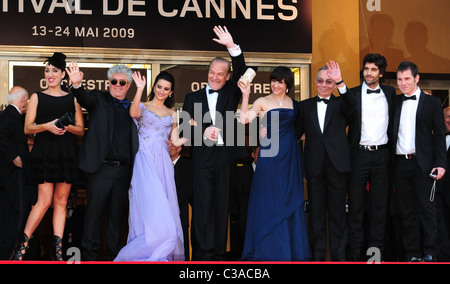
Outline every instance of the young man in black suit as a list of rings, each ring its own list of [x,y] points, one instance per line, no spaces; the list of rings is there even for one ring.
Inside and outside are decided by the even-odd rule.
[[[443,178],[437,183],[436,202],[437,213],[438,217],[438,244],[440,248],[440,252],[437,257],[439,261],[443,261],[447,262],[450,261],[450,175],[447,171]],[[446,156],[447,168],[450,163],[450,107],[446,107],[443,112],[444,116],[446,131],[446,150],[447,148]]]
[[[418,68],[414,63],[405,61],[400,64],[397,70],[397,84],[403,95],[396,96],[394,101],[395,107],[393,126],[393,154],[395,154],[394,171],[394,183],[399,203],[403,227],[403,242],[406,252],[408,261],[434,261],[438,253],[437,240],[437,219],[435,203],[431,193],[434,180],[439,180],[445,175],[446,161],[446,145],[445,138],[446,132],[440,99],[426,94],[418,87],[419,79]],[[423,235],[423,246],[421,242],[421,227]],[[434,178],[429,174],[435,174]]]
[[[366,253],[363,248],[364,233],[363,218],[366,212],[369,220],[369,226],[368,246],[378,248],[383,259],[384,249],[384,243],[388,201],[389,193],[392,189],[391,183],[390,164],[391,153],[389,145],[390,141],[389,128],[395,90],[393,87],[381,85],[387,66],[386,59],[379,54],[367,54],[364,59],[361,74],[363,81],[362,85],[348,89],[343,81],[338,64],[331,61],[329,65],[332,72],[330,76],[334,80],[345,103],[349,107],[351,116],[349,124],[349,137],[352,160],[352,170],[350,175],[348,229],[349,233],[349,260],[354,261],[365,260]]]
[[[137,128],[129,114],[130,102],[125,98],[132,82],[132,71],[124,65],[116,65],[108,70],[108,77],[110,84],[109,92],[102,92],[95,90],[91,92],[87,92],[82,85],[83,75],[76,63],[72,63],[66,70],[72,83],[71,91],[75,96],[79,104],[88,110],[89,114],[88,129],[79,152],[79,168],[88,174],[86,185],[88,198],[82,244],[83,250],[83,259],[90,261],[97,260],[102,242],[103,217],[107,214],[108,223],[105,259],[113,261],[122,247],[123,220],[126,215],[127,202],[134,158],[139,146]]]
[[[16,86],[11,89],[8,95],[9,106],[0,114],[0,232],[0,259],[5,260],[9,259],[18,240],[20,234],[23,230],[31,205],[28,196],[26,181],[26,170],[25,168],[29,154],[26,135],[24,133],[24,122],[23,115],[27,107],[28,93],[24,88]]]
[[[214,31],[219,38],[214,41],[227,47],[232,58],[233,74],[229,61],[223,58],[216,58],[211,62],[208,75],[208,86],[196,92],[187,94],[184,102],[183,109],[198,124],[190,129],[193,134],[191,136],[194,176],[193,201],[194,205],[193,212],[193,230],[196,242],[193,244],[194,260],[223,260],[226,250],[229,204],[230,180],[230,170],[231,164],[234,160],[245,157],[248,153],[245,146],[237,147],[234,139],[230,139],[234,133],[227,133],[227,124],[235,123],[235,119],[230,119],[227,115],[234,115],[242,95],[237,85],[238,80],[246,70],[246,66],[243,54],[239,46],[235,44],[231,35],[227,29],[220,27],[214,27]]]
[[[346,130],[348,123],[347,114],[342,99],[332,94],[336,87],[335,83],[328,75],[328,66],[321,67],[316,76],[316,84],[318,96],[303,101],[299,104],[300,112],[298,123],[299,137],[305,134],[305,152],[304,156],[306,177],[308,185],[308,199],[310,203],[310,217],[312,260],[317,261],[324,261],[326,256],[327,240],[327,212],[330,237],[330,246],[331,256],[334,261],[342,261],[346,259],[345,252],[347,241],[346,218],[346,202],[348,175],[351,169],[350,152]]]

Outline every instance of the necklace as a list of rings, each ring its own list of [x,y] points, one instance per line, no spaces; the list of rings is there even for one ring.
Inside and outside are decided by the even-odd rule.
[[[277,101],[278,101],[278,105],[281,107],[284,106],[283,99],[284,101],[284,96],[282,100],[278,100],[274,94],[272,94]]]

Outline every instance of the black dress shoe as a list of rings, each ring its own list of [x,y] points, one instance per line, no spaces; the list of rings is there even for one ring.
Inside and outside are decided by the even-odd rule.
[[[435,257],[434,257],[431,255],[426,255],[423,257],[423,261],[426,262],[434,262],[436,261]]]

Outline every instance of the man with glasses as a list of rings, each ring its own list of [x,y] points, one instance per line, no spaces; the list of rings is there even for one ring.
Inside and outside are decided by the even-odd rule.
[[[330,242],[330,253],[333,261],[342,261],[346,259],[345,250],[347,242],[346,219],[346,201],[348,173],[351,169],[350,152],[346,130],[348,123],[348,116],[341,97],[336,97],[332,94],[336,87],[335,83],[327,74],[328,66],[321,67],[316,76],[317,96],[303,101],[299,104],[298,131],[299,136],[305,134],[305,148],[304,155],[305,167],[308,189],[308,198],[310,205],[309,211],[310,215],[311,252],[313,261],[324,261],[326,256],[327,240],[327,211]]]
[[[102,242],[103,217],[107,215],[107,229],[105,255],[105,260],[113,261],[122,247],[122,226],[125,215],[134,157],[138,149],[138,135],[136,126],[129,114],[130,101],[125,97],[132,83],[132,70],[124,65],[116,65],[108,70],[108,76],[110,84],[109,92],[102,92],[95,90],[88,93],[81,84],[84,76],[75,61],[67,69],[72,85],[71,90],[81,106],[88,110],[89,114],[88,128],[79,155],[79,168],[87,174],[86,188],[88,196],[82,243],[83,253],[83,259],[89,261],[97,260]]]
[[[379,249],[382,257],[384,252],[384,243],[387,208],[389,193],[392,188],[390,178],[390,148],[388,144],[390,142],[389,127],[395,89],[389,86],[379,85],[383,80],[387,65],[386,58],[379,54],[367,54],[363,61],[363,68],[361,72],[362,85],[348,89],[342,78],[340,69],[338,64],[332,61],[328,64],[330,78],[334,80],[344,101],[352,111],[349,126],[349,137],[352,161],[352,171],[350,175],[349,198],[349,213],[348,220],[349,238],[348,242],[350,250],[349,261],[361,261],[366,254],[363,250],[364,231],[363,222],[364,214],[367,212],[369,229],[368,240],[368,246]]]

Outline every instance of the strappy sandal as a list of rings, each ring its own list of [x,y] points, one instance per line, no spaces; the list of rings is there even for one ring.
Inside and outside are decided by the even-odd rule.
[[[53,240],[52,255],[54,261],[63,261],[62,252],[62,240],[61,238],[57,236],[53,236]]]
[[[21,240],[19,242],[14,250],[12,255],[10,259],[12,261],[22,261],[24,256],[29,248],[29,246],[24,244],[29,242],[29,240],[28,236],[24,233]]]

